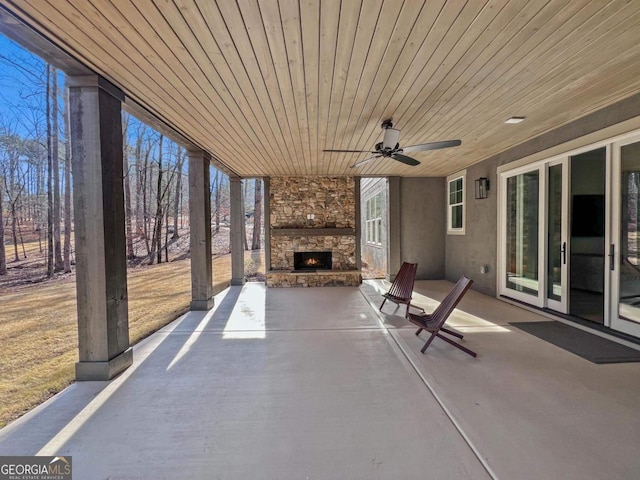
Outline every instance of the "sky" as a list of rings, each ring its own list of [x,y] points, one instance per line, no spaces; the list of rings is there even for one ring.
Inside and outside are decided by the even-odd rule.
[[[0,126],[9,125],[23,135],[28,136],[33,132],[35,120],[43,115],[45,106],[44,101],[45,86],[44,81],[45,64],[41,59],[0,34]]]

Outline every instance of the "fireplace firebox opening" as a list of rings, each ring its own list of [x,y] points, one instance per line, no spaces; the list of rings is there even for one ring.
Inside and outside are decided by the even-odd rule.
[[[325,252],[294,252],[294,271],[324,270],[332,270],[332,254],[329,250]]]

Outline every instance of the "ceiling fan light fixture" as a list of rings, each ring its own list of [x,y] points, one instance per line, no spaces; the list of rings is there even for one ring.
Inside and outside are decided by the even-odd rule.
[[[400,132],[400,130],[392,128],[387,128],[384,130],[383,147],[385,149],[395,149],[398,144]]]
[[[523,122],[525,119],[525,117],[521,116],[514,116],[509,118],[503,123],[512,124],[517,124]]]

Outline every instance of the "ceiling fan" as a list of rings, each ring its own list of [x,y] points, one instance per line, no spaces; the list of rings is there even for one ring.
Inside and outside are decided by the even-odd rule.
[[[323,152],[367,153],[373,154],[373,156],[366,158],[355,163],[352,168],[357,167],[372,160],[379,158],[391,158],[411,166],[416,166],[421,163],[417,160],[404,154],[405,152],[424,151],[453,147],[461,145],[461,140],[450,140],[434,142],[410,146],[401,148],[398,142],[400,130],[393,128],[392,120],[388,119],[383,122],[381,126],[384,131],[383,141],[375,145],[375,151],[349,150],[323,150]]]

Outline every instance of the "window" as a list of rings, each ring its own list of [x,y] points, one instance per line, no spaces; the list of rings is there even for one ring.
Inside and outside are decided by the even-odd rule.
[[[464,209],[465,187],[465,176],[466,172],[462,172],[447,178],[447,234],[465,234],[465,213]]]
[[[382,191],[366,201],[366,227],[365,231],[366,239],[366,243],[372,245],[381,246],[382,242],[382,237],[381,233],[382,225],[382,207],[383,209],[382,200],[383,202]]]

